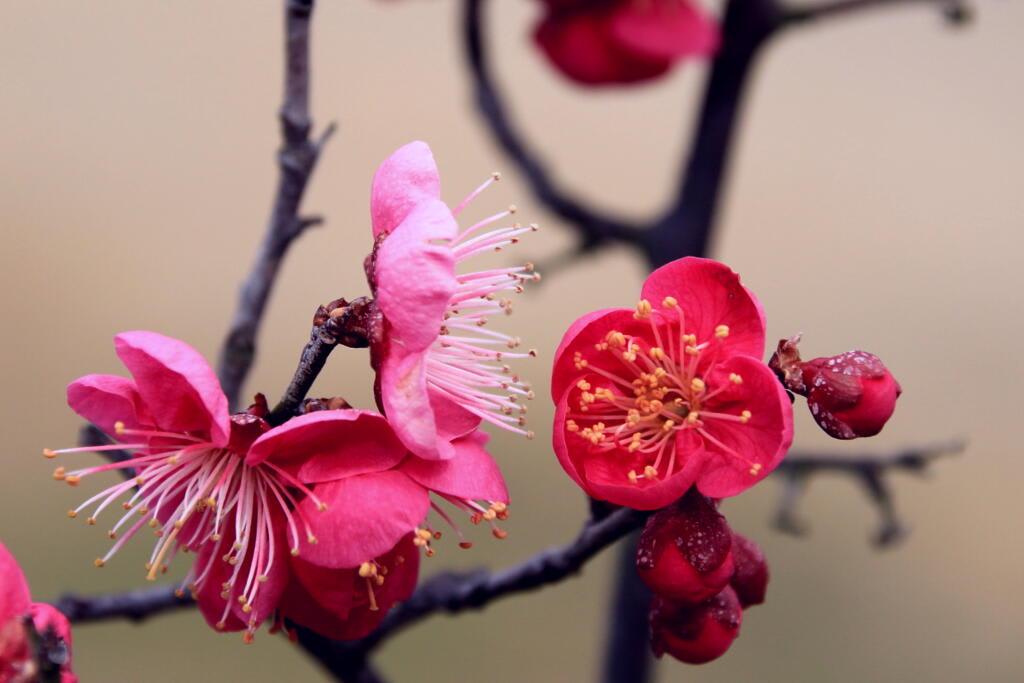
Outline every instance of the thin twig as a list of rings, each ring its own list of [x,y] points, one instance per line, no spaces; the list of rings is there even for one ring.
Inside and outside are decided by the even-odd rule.
[[[63,594],[53,605],[73,622],[82,623],[122,618],[137,622],[167,612],[194,605],[194,600],[187,594],[180,598],[176,593],[178,586],[161,585],[153,588],[135,590],[117,593],[88,596],[81,596],[71,593]]]
[[[899,471],[920,474],[926,473],[932,462],[937,458],[962,452],[966,444],[959,440],[883,454],[867,453],[837,456],[794,452],[787,456],[774,472],[783,479],[783,487],[775,517],[775,526],[782,531],[795,535],[806,533],[808,526],[796,517],[796,507],[805,491],[811,475],[830,472],[852,476],[864,485],[881,518],[881,522],[873,540],[877,547],[890,547],[906,536],[907,528],[898,517],[893,496],[887,481],[888,474]]]
[[[320,217],[299,217],[299,208],[308,182],[324,145],[336,128],[331,123],[317,140],[310,139],[311,121],[309,112],[309,27],[314,5],[313,0],[285,0],[285,77],[283,103],[279,113],[283,143],[278,155],[279,177],[268,226],[251,271],[241,287],[237,309],[222,347],[218,365],[221,384],[232,408],[237,408],[242,386],[255,358],[257,333],[280,265],[291,244],[305,229],[322,221]]]

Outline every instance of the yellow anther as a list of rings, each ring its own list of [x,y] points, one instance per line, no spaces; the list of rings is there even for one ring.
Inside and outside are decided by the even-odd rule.
[[[658,347],[651,347],[648,352],[650,357],[654,360],[659,361],[663,360],[667,357],[662,348]]]
[[[614,395],[609,388],[599,387],[594,390],[594,396],[599,399],[610,401],[614,399]]]
[[[638,480],[638,478],[637,474],[634,470],[630,470],[628,474],[628,478],[631,483],[636,484]]]
[[[748,410],[743,410],[740,416],[740,422],[745,424],[749,421],[752,416],[751,412]]]
[[[751,475],[755,476],[759,473],[763,466],[759,463],[754,463],[749,471]]]
[[[327,504],[321,501],[317,505],[318,510],[321,512],[325,512],[328,508]]]
[[[657,470],[652,466],[649,465],[644,468],[644,474],[645,478],[652,479],[657,479],[658,475]]]
[[[297,547],[290,549],[290,554],[294,557],[295,557],[299,556],[300,552],[298,547]]]
[[[67,517],[72,518],[78,517],[77,516],[77,511],[73,510],[68,510],[67,515]]]
[[[625,335],[619,331],[613,330],[606,334],[606,342],[610,347],[619,348],[626,345]]]
[[[723,339],[729,336],[730,331],[728,326],[723,324],[716,326],[715,331],[715,336],[720,339]]]
[[[673,420],[667,418],[662,425],[662,431],[667,432],[671,430],[675,424]]]
[[[159,523],[156,519],[151,519],[148,523],[149,528],[154,528],[154,529],[158,527]]]
[[[97,567],[102,567],[105,565],[105,561],[101,558],[96,558],[94,561],[94,565]]]
[[[699,419],[699,412],[695,411],[691,411],[693,412],[688,413],[686,417],[686,422],[691,425],[693,425],[697,423]]]
[[[45,458],[52,458],[56,457],[57,453],[57,452],[51,449],[47,448],[42,451]]]
[[[678,304],[677,300],[671,296],[666,296],[662,302],[662,307],[670,309],[675,308]]]
[[[729,377],[729,381],[736,385],[739,385],[743,383],[742,377],[738,374],[734,373],[730,373]]]
[[[589,391],[591,388],[591,384],[584,379],[580,379],[577,383],[577,388],[583,391]]]
[[[579,352],[575,352],[574,357],[574,365],[576,370],[580,370],[588,366],[588,361],[582,358],[582,354]]]
[[[62,466],[58,466],[54,471],[52,476],[56,480],[60,481],[65,479],[66,469]]]
[[[119,435],[123,434],[126,428],[124,423],[120,421],[114,422],[114,427],[115,433]]]
[[[689,345],[685,347],[685,353],[688,355],[698,355],[701,351],[695,346]]]
[[[493,510],[489,509],[482,514],[483,519],[489,521],[493,521],[497,517],[497,513]]]
[[[416,533],[421,538],[425,540],[429,540],[433,538],[433,534],[429,530],[423,529],[418,529]]]
[[[257,577],[257,581],[261,583],[266,583],[269,579],[270,578],[266,575],[260,575]]]
[[[318,539],[312,534],[308,534],[307,537],[307,543],[314,545],[318,544]]]
[[[82,478],[77,475],[67,475],[64,479],[69,485],[73,486],[77,486]]]
[[[87,524],[90,525],[95,525],[96,521],[95,517],[90,517],[88,518],[87,519]]]
[[[650,317],[652,310],[652,305],[646,299],[642,299],[637,303],[633,318],[639,320],[645,320]]]
[[[705,390],[706,386],[705,382],[701,379],[696,377],[691,380],[691,391],[699,393]]]
[[[575,421],[570,419],[566,422],[566,427],[569,432],[575,432],[579,431],[579,426]]]

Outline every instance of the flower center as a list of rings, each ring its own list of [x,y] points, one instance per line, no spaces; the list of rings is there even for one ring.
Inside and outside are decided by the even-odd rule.
[[[727,325],[718,325],[710,339],[699,340],[696,335],[685,331],[685,316],[674,298],[666,297],[660,310],[655,310],[647,300],[640,300],[633,318],[650,323],[650,339],[611,329],[591,353],[575,352],[574,360],[576,370],[588,372],[587,378],[578,380],[572,401],[576,410],[567,419],[567,431],[588,442],[596,452],[619,455],[625,450],[633,467],[626,475],[632,483],[669,477],[682,465],[677,455],[676,442],[685,432],[693,432],[722,452],[750,464],[750,475],[756,475],[761,467],[730,448],[708,431],[709,424],[717,421],[747,424],[753,415],[748,409],[735,410],[737,401],[732,395],[725,410],[716,410],[723,393],[743,383],[741,375],[731,373],[725,377],[715,372],[724,340],[730,335]],[[605,359],[610,355],[618,362],[610,365]],[[679,311],[670,316],[666,311]]]

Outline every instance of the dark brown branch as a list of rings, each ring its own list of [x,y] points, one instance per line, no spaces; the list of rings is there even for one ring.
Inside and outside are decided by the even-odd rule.
[[[775,526],[782,531],[796,535],[805,533],[808,527],[796,518],[796,507],[805,490],[811,475],[831,472],[854,477],[864,485],[873,503],[878,509],[882,521],[872,540],[877,547],[893,546],[906,535],[907,529],[896,513],[894,499],[887,480],[889,474],[899,471],[925,475],[932,462],[937,458],[961,452],[966,446],[961,440],[923,447],[911,448],[888,454],[860,454],[837,456],[791,452],[774,473],[783,480],[783,488],[775,518]]]
[[[223,344],[218,364],[221,384],[233,410],[238,407],[242,386],[255,357],[256,339],[263,315],[281,263],[291,244],[307,228],[322,221],[317,217],[299,217],[299,208],[308,182],[324,145],[335,129],[332,123],[317,140],[310,139],[311,121],[309,113],[309,27],[314,5],[313,0],[285,0],[285,75],[283,103],[279,113],[283,143],[278,155],[279,176],[268,226],[251,271],[241,287],[237,309]]]
[[[178,587],[163,585],[152,588],[92,596],[81,596],[70,593],[63,594],[53,605],[73,622],[80,623],[122,618],[137,622],[170,611],[192,606],[194,602],[190,596],[179,597],[175,594]]]
[[[934,5],[942,9],[945,16],[951,24],[961,24],[970,20],[971,14],[968,5],[960,0],[836,0],[832,2],[805,4],[787,9],[785,19],[787,24],[796,24],[818,19],[838,17],[864,10],[899,4],[921,3]]]

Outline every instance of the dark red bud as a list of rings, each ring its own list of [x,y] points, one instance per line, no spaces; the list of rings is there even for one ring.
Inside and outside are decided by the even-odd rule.
[[[764,603],[767,586],[770,576],[764,553],[755,542],[734,532],[732,550],[735,568],[735,572],[730,582],[730,586],[734,589],[743,608]]]
[[[722,591],[699,605],[684,605],[656,596],[653,601],[649,615],[650,634],[652,651],[658,658],[666,653],[683,662],[694,664],[702,664],[716,659],[726,652],[738,635],[742,620],[742,611],[738,597],[732,588],[727,587]]]
[[[824,431],[835,438],[844,439],[875,435],[881,430],[893,412],[901,390],[900,385],[880,360],[872,354],[856,350],[829,358],[817,358],[802,364],[802,378],[805,385],[808,406],[815,420]]]
[[[641,535],[637,551],[637,570],[644,583],[655,593],[679,603],[697,604],[715,595],[726,585],[733,574],[732,533],[724,517],[718,513],[710,499],[692,489],[676,503],[652,515]]]
[[[247,412],[231,414],[231,428],[228,449],[239,454],[245,454],[256,439],[270,429],[270,425],[261,417]]]

